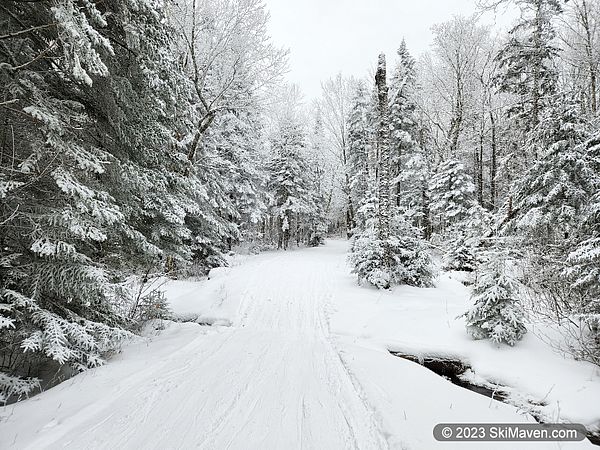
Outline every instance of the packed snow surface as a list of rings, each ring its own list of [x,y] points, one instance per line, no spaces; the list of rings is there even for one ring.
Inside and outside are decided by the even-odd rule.
[[[387,349],[456,356],[469,362],[478,376],[504,383],[547,403],[545,414],[582,422],[591,427],[599,423],[600,378],[594,366],[564,359],[531,333],[515,349],[470,340],[457,316],[468,307],[468,291],[457,281],[442,275],[434,289],[398,288],[390,293],[357,286],[346,265],[347,242],[333,240],[323,247],[232,259],[232,268],[215,270],[207,281],[174,281],[165,286],[175,316],[192,322],[157,321],[146,326],[145,337],[128,345],[105,366],[81,374],[29,400],[0,409],[0,448],[141,449],[399,449],[466,448],[465,444],[435,442],[431,431],[438,422],[534,422],[525,412],[458,387],[419,365],[390,355]],[[578,443],[518,443],[518,448],[582,448],[592,446],[586,441]],[[467,447],[515,449],[515,443],[474,443]]]

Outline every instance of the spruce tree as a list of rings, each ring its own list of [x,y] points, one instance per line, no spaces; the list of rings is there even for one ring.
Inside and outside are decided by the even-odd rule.
[[[311,200],[314,205],[308,216],[308,222],[306,226],[306,233],[305,240],[307,245],[314,247],[324,244],[328,229],[328,215],[331,211],[331,207],[333,194],[333,189],[331,185],[333,181],[332,173],[335,171],[327,157],[326,140],[323,122],[319,110],[317,110],[312,134],[305,157],[307,168],[307,176]]]
[[[171,29],[163,5],[157,3],[85,2],[64,1],[55,5],[42,2],[8,4],[9,18],[3,21],[10,33],[2,45],[0,71],[2,96],[12,107],[2,109],[2,146],[0,170],[0,196],[3,200],[0,221],[0,256],[2,320],[1,351],[3,360],[13,362],[1,370],[12,380],[10,389],[23,393],[16,376],[39,371],[37,363],[44,364],[51,360],[81,369],[102,364],[104,355],[118,348],[134,325],[137,312],[123,289],[123,280],[134,273],[184,268],[195,257],[214,265],[210,253],[220,252],[225,238],[237,232],[217,200],[224,197],[221,184],[215,190],[205,179],[219,179],[215,172],[202,172],[189,161],[186,137],[195,121],[191,105],[192,87],[182,74]]]
[[[429,183],[431,176],[430,164],[423,150],[416,145],[411,150],[401,171],[397,177],[399,189],[397,197],[398,212],[403,214],[412,221],[413,225],[422,230],[424,236],[427,240],[431,233],[431,222],[430,211],[431,195]]]
[[[229,248],[242,240],[253,241],[258,239],[257,231],[259,222],[266,216],[267,200],[265,193],[267,178],[264,172],[264,158],[260,151],[262,144],[260,118],[250,111],[240,111],[235,113],[231,112],[224,113],[215,119],[212,126],[206,131],[200,146],[200,152],[204,161],[211,161],[203,171],[213,184],[212,191],[222,192],[218,213],[222,220],[235,223],[238,230],[230,230],[223,236],[217,238],[217,242],[224,240]],[[202,162],[197,166],[202,167],[206,164]]]
[[[471,272],[477,269],[476,255],[475,257],[476,248],[471,241],[463,236],[462,236],[450,243],[449,250],[445,253],[443,266],[444,270],[450,270]]]
[[[3,110],[4,133],[11,129],[12,137],[9,152],[5,138],[1,154],[2,216],[0,220],[0,268],[3,333],[0,338],[0,357],[10,365],[0,368],[5,373],[2,388],[4,397],[23,392],[15,378],[28,372],[36,373],[39,368],[31,365],[32,354],[80,369],[101,364],[103,354],[115,349],[129,335],[123,328],[127,319],[117,307],[114,286],[111,281],[128,259],[127,250],[120,245],[125,242],[155,257],[161,252],[127,222],[127,211],[121,207],[109,183],[117,160],[110,147],[104,147],[93,130],[101,105],[91,101],[92,85],[109,75],[109,61],[117,52],[99,29],[118,29],[123,18],[118,9],[109,21],[93,2],[86,2],[84,7],[68,0],[53,6],[45,3],[7,5],[11,14],[4,23],[11,34],[3,46],[0,74],[3,96],[13,107]],[[153,20],[160,20],[159,12],[142,8],[140,14],[158,15]],[[38,31],[22,33],[30,28]]]
[[[591,194],[582,206],[578,225],[573,239],[576,243],[571,249],[567,257],[567,267],[563,270],[563,274],[576,294],[571,311],[574,317],[581,328],[581,340],[579,347],[574,351],[577,357],[590,361],[596,364],[600,364],[600,176],[600,131],[596,131],[595,135],[578,147],[589,160],[593,174],[591,178]]]

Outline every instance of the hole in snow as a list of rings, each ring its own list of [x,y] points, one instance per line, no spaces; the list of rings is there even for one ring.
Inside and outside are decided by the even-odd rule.
[[[465,375],[472,373],[469,366],[462,361],[445,358],[435,357],[424,357],[420,358],[414,355],[395,352],[389,352],[393,355],[419,364],[427,368],[437,374],[447,379],[456,385],[496,400],[504,402],[507,398],[508,394],[503,390],[501,386],[476,384],[468,380]]]

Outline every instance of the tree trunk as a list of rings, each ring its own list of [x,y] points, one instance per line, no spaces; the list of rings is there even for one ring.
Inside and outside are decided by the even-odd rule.
[[[543,61],[540,52],[543,29],[542,26],[542,0],[536,0],[536,5],[535,19],[536,27],[533,36],[535,52],[535,55],[533,63],[533,71],[532,106],[531,129],[534,129],[539,124],[540,106],[540,95],[539,91],[540,87],[540,75],[542,68]],[[534,161],[537,161],[537,152],[534,145],[534,153],[533,155]]]
[[[582,0],[582,3],[578,10],[580,22],[585,31],[585,44],[586,56],[588,61],[590,80],[590,104],[591,112],[593,116],[597,113],[597,65],[595,64],[593,52],[594,45],[592,33],[589,20],[588,6],[586,0]]]
[[[352,237],[353,231],[356,227],[356,223],[354,209],[351,192],[350,185],[350,179],[348,174],[346,171],[345,179],[347,198],[346,224],[347,228],[347,236],[348,238]]]
[[[460,135],[463,119],[463,92],[461,74],[459,71],[456,75],[456,104],[454,105],[454,111],[449,132],[450,136],[450,157],[454,159],[457,155]],[[457,67],[459,67],[458,60],[457,62]]]
[[[379,198],[378,218],[379,220],[379,239],[385,241],[389,238],[390,228],[390,179],[389,175],[390,169],[389,128],[388,105],[388,90],[386,78],[386,67],[385,54],[379,55],[379,61],[375,79],[377,91],[378,108],[377,147],[379,155],[378,166],[379,184],[378,188]]]
[[[432,233],[432,225],[431,221],[429,203],[429,199],[426,187],[424,186],[421,193],[422,209],[423,218],[422,221],[422,225],[424,232],[424,237],[426,240],[430,240]]]
[[[490,110],[489,114],[490,118],[491,126],[491,156],[490,179],[490,201],[491,209],[493,212],[496,208],[497,194],[497,146],[496,127],[496,123],[493,111]]]
[[[283,234],[284,234],[283,226],[283,222],[281,218],[282,217],[278,217],[276,221],[278,240],[278,244],[277,248],[282,250],[283,246],[284,238]]]
[[[484,133],[483,120],[482,123],[482,127],[480,133],[479,146],[476,159],[477,191],[477,196],[479,204],[483,206],[484,203],[483,198],[483,164],[484,142]]]

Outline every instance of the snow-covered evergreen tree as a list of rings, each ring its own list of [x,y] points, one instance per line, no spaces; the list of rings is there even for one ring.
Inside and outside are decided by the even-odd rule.
[[[68,0],[53,4],[8,5],[11,11],[10,19],[2,22],[13,35],[4,42],[4,50],[12,55],[10,65],[1,64],[0,76],[4,96],[13,106],[3,118],[14,131],[10,152],[2,150],[2,216],[0,220],[1,299],[2,315],[10,323],[0,337],[0,351],[3,361],[13,361],[2,369],[10,378],[39,370],[31,364],[32,354],[80,369],[101,364],[103,355],[117,348],[129,334],[122,328],[127,322],[115,306],[115,293],[111,281],[119,269],[130,262],[130,253],[135,248],[155,259],[161,251],[127,221],[128,213],[115,194],[126,179],[115,169],[120,155],[114,145],[104,146],[96,130],[97,119],[109,110],[104,102],[94,102],[98,81],[109,76],[110,59],[117,58],[118,52],[99,30],[109,28],[114,33],[122,30],[127,9],[116,8],[110,22],[93,1],[83,5]],[[154,24],[160,23],[160,11],[144,5],[136,12],[140,18]],[[36,27],[40,27],[40,33],[21,32]],[[22,68],[15,72],[11,64]],[[111,130],[113,139],[119,131]]]
[[[580,222],[576,230],[574,239],[577,243],[571,248],[567,258],[567,265],[563,272],[576,294],[572,311],[574,318],[580,324],[582,340],[578,348],[574,349],[577,357],[600,364],[600,179],[597,175],[600,171],[600,130],[594,136],[577,148],[589,159],[594,175],[590,179],[593,194],[586,201],[582,208],[579,216]]]
[[[331,161],[327,158],[326,141],[322,117],[317,109],[313,131],[309,139],[309,144],[305,153],[310,191],[314,206],[313,210],[309,213],[307,229],[308,234],[306,238],[307,245],[315,247],[324,244],[328,229],[329,215],[331,208],[333,193],[333,185],[335,182],[335,168],[331,166]]]
[[[241,111],[236,113],[224,113],[215,120],[212,127],[206,131],[201,148],[203,159],[211,161],[203,171],[211,178],[216,178],[220,184],[212,189],[217,189],[223,193],[219,214],[222,218],[235,223],[239,232],[232,233],[225,237],[229,247],[240,240],[254,241],[261,238],[258,234],[258,224],[265,218],[267,207],[267,199],[265,193],[267,177],[264,171],[263,156],[260,151],[262,145],[260,120],[250,112]],[[205,163],[197,163],[201,168]]]
[[[472,296],[474,303],[473,307],[464,315],[468,332],[474,339],[488,339],[496,343],[505,343],[511,346],[515,345],[527,331],[523,321],[525,315],[518,296],[518,287],[515,280],[511,277],[506,266],[506,254],[500,251],[491,251],[486,254],[486,260],[482,265],[478,273]]]
[[[366,200],[359,210],[359,216],[365,224],[364,228],[353,240],[349,260],[353,268],[353,273],[357,274],[360,283],[365,281],[381,289],[386,289],[396,284],[406,284],[416,286],[429,286],[432,278],[429,256],[420,236],[420,231],[407,222],[402,214],[395,214],[390,204],[391,185],[389,176],[390,158],[387,111],[388,107],[385,56],[380,55],[376,79],[378,106],[377,111],[378,132],[376,141],[378,157],[375,174],[370,170],[367,187]]]
[[[538,155],[538,159],[515,185],[512,197],[513,201],[511,214],[504,213],[511,220],[505,220],[501,231],[514,237],[524,255],[523,264],[527,267],[526,278],[529,289],[535,293],[537,301],[534,305],[537,311],[551,311],[558,321],[569,319],[569,323],[580,323],[582,340],[577,344],[569,344],[575,355],[598,361],[597,331],[598,293],[595,289],[594,242],[595,217],[593,211],[599,186],[597,174],[599,169],[597,153],[594,146],[594,138],[589,139],[589,124],[583,119],[576,102],[566,96],[559,104],[549,107],[541,114],[540,123],[529,135],[529,146],[534,148],[531,152]],[[582,280],[593,280],[589,284]]]
[[[350,186],[353,203],[356,207],[357,211],[356,219],[358,228],[362,229],[365,227],[364,216],[362,220],[358,212],[366,204],[369,181],[369,153],[373,144],[373,130],[371,129],[369,116],[370,100],[369,93],[363,81],[359,80],[357,84],[353,99],[352,106],[348,119],[348,169],[350,180]]]
[[[430,172],[430,164],[424,152],[418,147],[414,146],[407,158],[401,171],[397,177],[400,188],[397,195],[397,202],[399,209],[406,217],[411,219],[413,224],[418,228],[422,229],[424,237],[428,238],[431,233],[431,224],[430,209],[431,197],[429,182],[431,177]]]
[[[379,239],[377,228],[377,221],[374,215],[376,210],[373,200],[366,203],[361,212],[371,219],[367,219],[365,230],[355,236],[353,240],[349,260],[353,268],[351,272],[357,275],[360,283],[366,282],[380,289],[387,289],[394,285],[407,285],[421,287],[428,287],[432,286],[433,273],[431,267],[431,261],[426,247],[421,237],[420,231],[399,215],[394,218],[391,228],[392,233],[386,242]],[[386,257],[391,261],[385,266]]]
[[[18,3],[3,8],[2,22],[9,34],[3,38],[0,72],[1,97],[12,107],[3,111],[4,129],[12,130],[12,140],[3,135],[0,170],[0,244],[0,324],[0,360],[12,362],[3,368],[3,394],[20,393],[35,382],[20,382],[18,377],[39,370],[33,363],[51,360],[80,369],[101,364],[104,355],[118,348],[133,323],[122,304],[125,299],[118,283],[133,272],[181,269],[195,260],[205,268],[223,263],[221,254],[230,239],[237,238],[240,206],[233,202],[228,191],[229,174],[223,168],[226,156],[200,141],[197,150],[206,152],[202,160],[189,157],[197,119],[195,90],[182,69],[174,40],[177,36],[165,14],[165,4],[154,2],[82,2],[66,1]],[[223,120],[221,136],[228,134]],[[244,152],[235,148],[241,161]]]
[[[282,119],[278,130],[272,141],[272,159],[267,163],[270,176],[268,188],[274,198],[271,207],[271,214],[275,219],[275,224],[277,235],[277,248],[288,249],[291,237],[300,239],[305,230],[308,216],[316,213],[316,205],[310,191],[310,184],[308,178],[308,169],[304,154],[306,143],[305,133],[302,127],[294,117],[289,116]]]
[[[539,159],[524,175],[518,182],[513,197],[516,220],[514,224],[524,236],[537,243],[543,243],[560,241],[567,243],[568,237],[577,226],[581,219],[581,209],[594,191],[594,167],[587,148],[581,145],[587,138],[587,125],[579,116],[574,103],[566,101],[560,105],[546,111],[542,116],[541,122],[531,136],[531,146],[536,146]]]
[[[519,22],[509,31],[510,38],[498,55],[497,60],[501,71],[498,80],[498,85],[501,92],[509,93],[515,95],[517,102],[507,111],[521,124],[521,128],[525,131],[531,131],[538,125],[542,113],[546,107],[550,106],[557,87],[558,74],[553,61],[559,52],[553,41],[556,34],[552,20],[563,11],[559,0],[517,0],[522,12]]]
[[[409,52],[403,39],[398,51],[398,62],[392,73],[390,81],[389,116],[390,123],[391,175],[393,194],[393,204],[399,207],[401,194],[404,189],[402,182],[404,168],[404,162],[412,156],[416,146],[415,138],[417,126],[414,116],[416,105],[414,98],[416,91],[416,73],[415,62]]]
[[[577,147],[580,156],[584,156],[589,159],[588,175],[590,184],[586,185],[590,188],[591,194],[582,206],[576,238],[579,242],[568,257],[573,266],[568,272],[575,277],[574,285],[589,292],[596,303],[600,300],[600,247],[600,178],[598,174],[600,170],[600,131],[597,131],[593,137]]]
[[[475,187],[470,176],[466,171],[463,164],[459,161],[455,159],[448,159],[439,165],[436,172],[431,178],[429,187],[430,187],[431,202],[430,206],[432,215],[438,230],[443,231],[455,224],[468,217],[470,208],[474,207],[474,197]]]
[[[446,270],[450,270],[471,272],[475,270],[477,266],[476,255],[476,249],[473,243],[463,237],[451,242],[449,246],[450,247],[444,256],[444,263],[443,268]]]

